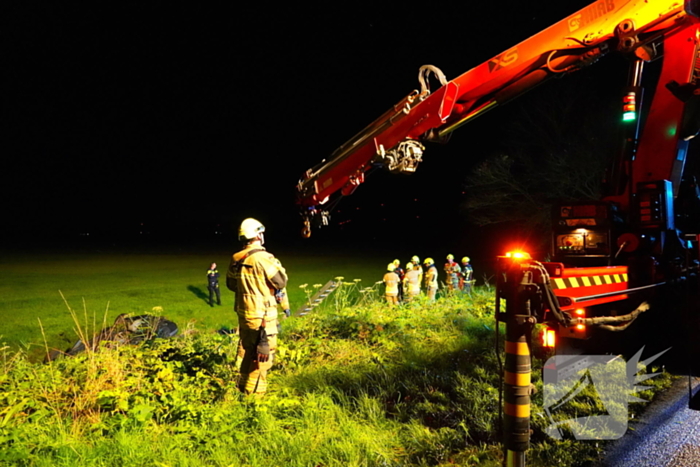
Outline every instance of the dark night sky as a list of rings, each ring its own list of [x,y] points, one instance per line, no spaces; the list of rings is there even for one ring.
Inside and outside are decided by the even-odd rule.
[[[293,191],[301,173],[318,162],[416,87],[418,67],[429,62],[441,68],[451,79],[592,2],[536,2],[456,2],[425,11],[377,2],[368,10],[354,4],[335,3],[319,8],[256,2],[236,8],[164,3],[71,6],[55,3],[38,6],[3,7],[2,52],[4,65],[3,144],[3,233],[58,233],[75,235],[83,231],[129,233],[142,229],[229,231],[244,217],[252,215],[286,236],[295,236],[299,226]],[[415,211],[431,224],[415,224],[427,236],[447,228],[457,218],[462,182],[476,159],[495,150],[517,102],[461,129],[447,146],[429,149],[424,163],[412,180],[378,175],[346,202],[348,209],[393,202],[404,205],[417,198]],[[319,236],[331,242],[333,230]],[[624,80],[624,75],[612,85],[617,89]]]

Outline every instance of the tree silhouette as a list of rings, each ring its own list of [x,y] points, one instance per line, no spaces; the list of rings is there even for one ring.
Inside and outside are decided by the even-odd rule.
[[[544,239],[551,228],[551,211],[554,204],[564,201],[600,199],[604,174],[612,155],[619,149],[616,121],[619,113],[615,96],[602,96],[596,76],[584,76],[577,79],[569,78],[551,83],[523,97],[510,115],[499,151],[489,156],[476,166],[465,182],[466,200],[463,206],[468,212],[470,221],[480,226],[503,223],[514,224],[534,235]]]

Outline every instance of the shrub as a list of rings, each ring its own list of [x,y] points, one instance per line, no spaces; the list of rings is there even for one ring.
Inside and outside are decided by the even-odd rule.
[[[42,365],[29,363],[25,353],[0,349],[0,463],[11,465],[187,465],[307,466],[312,465],[398,466],[411,465],[500,465],[502,459],[498,410],[501,371],[494,346],[493,296],[476,289],[472,297],[448,296],[431,303],[421,299],[407,305],[389,307],[378,298],[364,298],[361,306],[336,301],[306,316],[284,321],[276,363],[270,375],[270,390],[263,400],[241,395],[235,387],[237,343],[235,337],[193,329],[174,339],[153,339],[135,347],[104,344],[83,354]],[[533,398],[533,441],[529,458],[532,465],[578,465],[598,455],[596,445],[552,440],[543,434],[541,398]],[[533,381],[541,390],[540,362],[534,361]],[[669,378],[650,380],[655,392],[668,385]],[[594,404],[580,404],[579,411],[595,410]]]

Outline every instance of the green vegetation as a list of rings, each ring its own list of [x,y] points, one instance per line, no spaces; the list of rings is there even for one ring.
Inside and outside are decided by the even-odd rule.
[[[500,371],[494,348],[493,292],[486,287],[477,288],[473,297],[444,297],[432,304],[421,301],[405,306],[387,307],[367,285],[360,287],[348,272],[338,295],[310,315],[285,320],[276,364],[270,375],[270,391],[262,400],[240,394],[236,389],[236,340],[214,332],[225,307],[211,309],[186,286],[203,282],[206,260],[168,257],[124,262],[125,283],[147,269],[144,291],[160,284],[161,304],[151,297],[139,306],[139,298],[126,299],[115,293],[109,313],[150,311],[153,306],[162,306],[164,315],[177,321],[188,314],[186,306],[166,301],[169,284],[162,284],[169,273],[179,278],[183,301],[198,304],[190,311],[197,319],[181,325],[181,337],[151,341],[139,346],[108,347],[46,364],[33,363],[26,349],[8,345],[0,350],[0,465],[39,466],[420,466],[460,465],[501,466],[501,452],[498,414]],[[532,376],[539,391],[534,400],[532,420],[533,440],[528,466],[583,465],[597,455],[599,443],[572,440],[556,441],[543,434],[548,421],[543,415],[540,370],[538,360]],[[571,411],[559,413],[559,419],[600,413],[600,403],[584,392]],[[67,311],[55,322],[83,333],[95,328],[93,314],[77,308],[77,322],[64,324]],[[309,272],[301,283],[290,284],[289,292],[298,303],[313,285],[327,280]],[[671,380],[667,374],[645,382],[655,388],[640,395],[647,399]],[[118,270],[91,268],[83,274],[114,275],[117,284]],[[191,261],[195,270],[190,276],[173,269]],[[82,304],[77,291],[61,287],[69,300]],[[96,294],[85,299],[88,307],[104,295]],[[60,284],[59,274],[51,281],[54,287]],[[350,262],[332,261],[350,269]],[[27,264],[27,271],[36,270],[36,264]],[[294,261],[282,259],[290,270]]]
[[[99,328],[105,318],[110,325],[119,313],[153,313],[153,307],[161,307],[166,317],[174,321],[182,328],[189,326],[205,329],[234,328],[237,323],[233,310],[233,294],[225,288],[225,275],[230,259],[228,253],[165,255],[122,254],[24,255],[20,256],[5,253],[0,258],[0,336],[12,348],[20,347],[28,351],[33,360],[41,360],[45,352],[39,322],[43,326],[49,346],[65,350],[77,340],[73,322],[64,301],[80,315],[95,319]],[[324,283],[339,275],[361,279],[363,284],[371,285],[383,276],[386,261],[361,258],[283,256],[279,258],[290,272],[288,291],[292,311],[305,304],[306,295],[298,285]],[[211,262],[217,262],[220,275],[222,306],[209,307],[205,273]]]

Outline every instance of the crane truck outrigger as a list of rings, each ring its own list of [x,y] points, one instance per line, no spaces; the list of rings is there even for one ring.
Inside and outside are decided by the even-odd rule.
[[[497,308],[497,319],[506,323],[505,404],[505,444],[507,465],[522,465],[529,442],[529,412],[530,382],[529,341],[535,323],[546,323],[565,343],[587,338],[589,326],[621,331],[648,307],[643,303],[624,316],[604,316],[605,306],[653,290],[657,293],[670,285],[698,278],[697,232],[680,232],[675,224],[674,198],[678,195],[691,141],[700,127],[700,0],[599,0],[450,81],[438,68],[427,64],[419,69],[419,87],[339,148],[326,160],[305,172],[297,186],[297,200],[303,221],[302,236],[309,237],[313,226],[328,225],[331,199],[352,194],[372,167],[381,166],[393,172],[414,173],[423,158],[426,143],[444,141],[449,134],[471,120],[515,98],[552,77],[576,71],[593,64],[608,53],[625,54],[630,60],[630,73],[622,97],[624,144],[606,180],[606,196],[600,202],[566,203],[555,208],[552,244],[554,262],[542,263],[519,253],[500,257],[497,295],[507,303],[504,313]],[[645,117],[641,118],[643,65],[658,59],[662,61],[659,79]],[[441,83],[439,89],[431,93],[429,77],[434,76]]]

